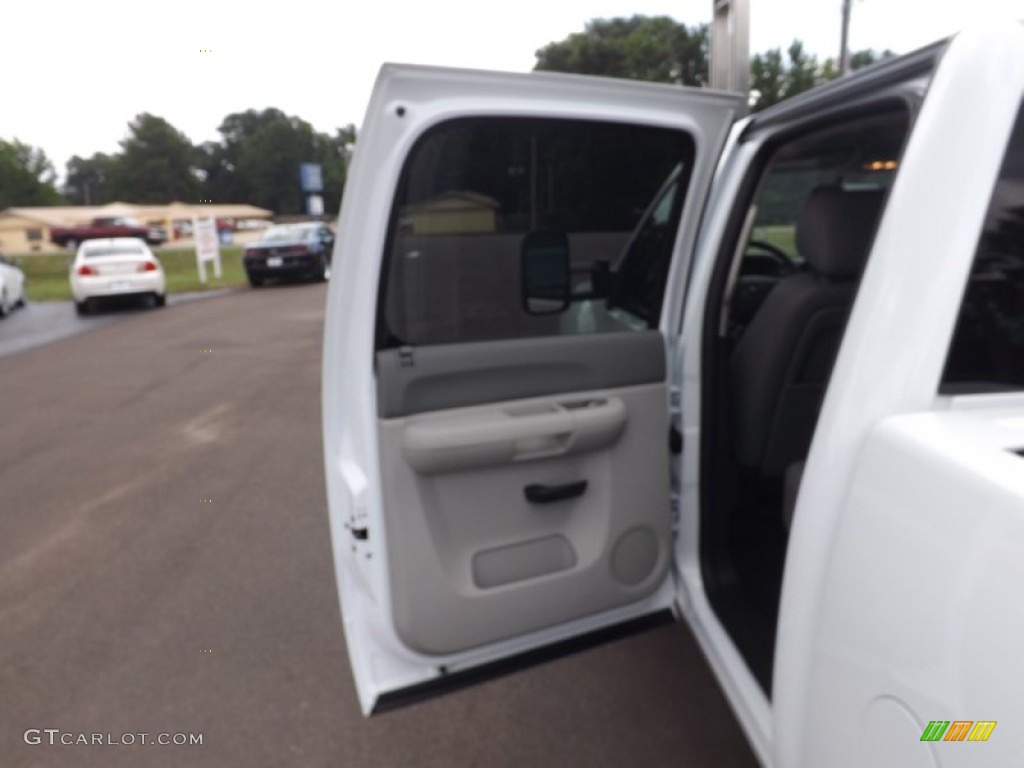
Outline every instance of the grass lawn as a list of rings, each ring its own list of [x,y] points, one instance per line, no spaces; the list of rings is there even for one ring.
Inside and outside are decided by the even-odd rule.
[[[797,251],[795,243],[795,225],[762,225],[754,228],[752,235],[752,240],[760,240],[776,246],[792,257],[796,255]]]
[[[199,282],[195,251],[191,249],[170,249],[156,253],[166,274],[168,294],[218,289],[247,285],[247,279],[241,263],[242,246],[221,246],[222,277],[218,279],[213,277],[211,264],[207,266],[208,282],[204,284]],[[30,300],[37,301],[71,300],[68,272],[74,254],[69,253],[35,254],[13,257],[25,274],[27,294]]]

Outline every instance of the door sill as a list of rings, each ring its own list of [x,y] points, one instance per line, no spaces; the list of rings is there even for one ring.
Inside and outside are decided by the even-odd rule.
[[[658,612],[607,627],[579,636],[528,651],[506,658],[461,671],[445,674],[431,680],[381,695],[370,714],[375,715],[403,707],[560,658],[674,623],[675,619],[671,611],[666,609]]]

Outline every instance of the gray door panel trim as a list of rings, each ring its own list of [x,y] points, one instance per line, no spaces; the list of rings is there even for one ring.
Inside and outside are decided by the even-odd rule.
[[[615,388],[665,381],[666,372],[664,345],[660,331],[649,331],[546,337],[384,350],[376,354],[378,416],[392,418],[443,409],[563,393]]]

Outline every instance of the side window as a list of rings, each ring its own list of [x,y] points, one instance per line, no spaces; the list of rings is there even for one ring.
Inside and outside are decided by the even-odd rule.
[[[573,120],[510,118],[468,118],[449,121],[429,130],[412,150],[400,180],[390,224],[377,333],[379,348],[619,330],[656,325],[694,148],[690,135],[673,129]],[[575,299],[565,314],[533,315],[524,310],[520,284],[520,255],[525,236],[535,232],[564,233],[568,238]],[[604,296],[594,297],[595,284],[606,287]]]
[[[943,394],[964,394],[1024,390],[1024,105],[1017,118],[998,180],[994,189],[947,360],[940,389]]]

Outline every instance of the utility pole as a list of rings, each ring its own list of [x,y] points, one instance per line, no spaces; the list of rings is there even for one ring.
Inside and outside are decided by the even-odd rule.
[[[732,91],[740,93],[746,97],[749,93],[750,68],[749,59],[749,0],[713,0],[713,18],[710,43],[710,84],[712,88]]]
[[[847,74],[849,70],[849,62],[848,39],[851,10],[852,0],[842,0],[841,40],[839,58],[839,76],[841,77]]]

